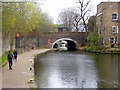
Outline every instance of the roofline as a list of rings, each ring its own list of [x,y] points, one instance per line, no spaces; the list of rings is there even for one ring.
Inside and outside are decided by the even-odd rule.
[[[116,2],[118,1],[103,1],[105,2],[101,2],[96,6],[98,6],[103,3],[120,3],[120,1]]]

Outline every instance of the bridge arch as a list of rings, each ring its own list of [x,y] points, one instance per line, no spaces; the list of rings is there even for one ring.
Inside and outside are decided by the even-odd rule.
[[[57,40],[52,44],[52,48],[58,48],[58,46],[57,42],[62,41],[66,41],[68,44],[68,50],[76,50],[77,48],[77,42],[75,40],[68,38],[62,38]]]

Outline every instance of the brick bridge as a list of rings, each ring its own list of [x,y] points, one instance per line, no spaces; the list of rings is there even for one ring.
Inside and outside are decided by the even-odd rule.
[[[36,47],[36,46],[39,47],[44,47],[55,48],[56,46],[56,41],[59,40],[63,39],[68,42],[68,44],[69,48],[73,49],[78,47],[79,46],[84,44],[84,41],[86,37],[84,32],[76,32],[78,33],[74,32],[49,32],[47,33],[42,34],[39,36],[40,37],[36,39],[35,35],[34,33],[30,34],[27,35],[26,46],[27,48]],[[23,48],[24,44],[23,43],[23,38],[22,36],[18,38],[17,37],[15,41],[17,42],[15,44],[16,48]]]

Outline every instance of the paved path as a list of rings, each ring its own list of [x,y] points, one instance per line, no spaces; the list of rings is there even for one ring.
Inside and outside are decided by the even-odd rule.
[[[28,61],[34,57],[32,56],[40,53],[45,52],[51,49],[41,49],[39,50],[34,50],[27,52],[24,53],[19,55],[18,58],[18,62],[13,62],[13,70],[8,70],[8,64],[3,68],[2,69],[2,88],[29,88],[28,81],[30,78],[29,76],[31,75],[31,71],[29,69],[30,65],[29,67],[30,62]]]

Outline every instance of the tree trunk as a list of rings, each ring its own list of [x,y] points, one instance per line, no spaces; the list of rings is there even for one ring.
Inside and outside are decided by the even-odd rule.
[[[10,44],[10,51],[12,54],[13,48],[13,44]]]
[[[26,36],[24,36],[24,52],[26,48]]]
[[[83,21],[86,33],[86,38],[88,35],[87,26],[84,19],[83,20]]]
[[[14,38],[12,37],[10,37],[9,40],[10,50],[12,54],[13,46]]]
[[[36,47],[38,47],[38,35],[36,33]]]
[[[26,44],[24,40],[24,52],[26,48]]]

